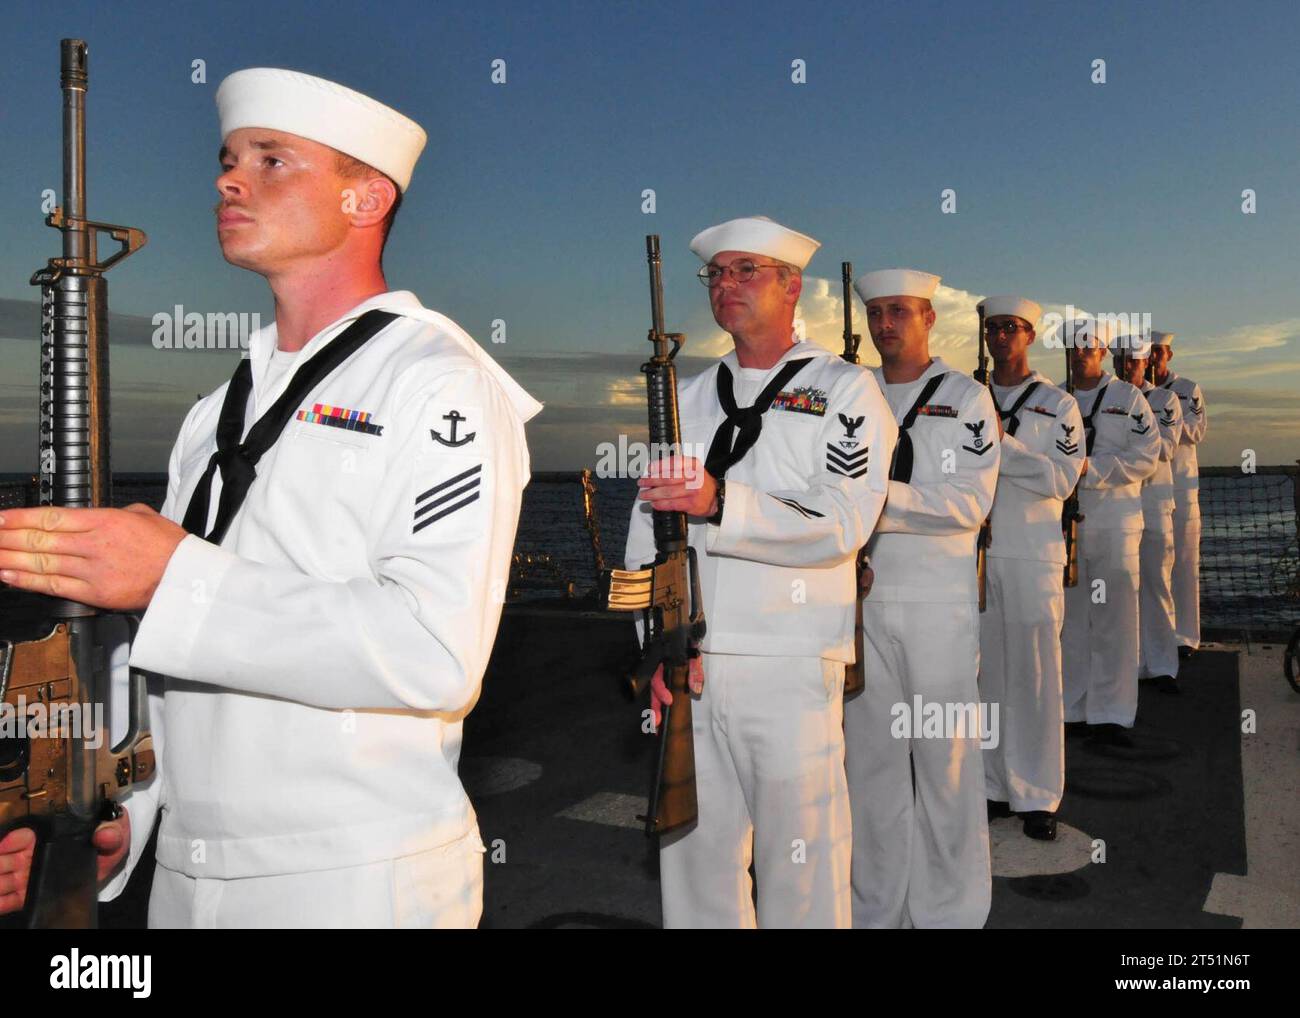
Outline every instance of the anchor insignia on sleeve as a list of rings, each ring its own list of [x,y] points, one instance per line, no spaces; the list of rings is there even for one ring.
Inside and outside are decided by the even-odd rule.
[[[445,437],[434,429],[430,429],[430,433],[433,440],[441,444],[452,447],[462,446],[474,440],[477,432],[471,432],[457,439],[457,427],[460,422],[467,420],[458,410],[453,409],[447,414],[443,415],[442,419],[450,421],[450,437]]]

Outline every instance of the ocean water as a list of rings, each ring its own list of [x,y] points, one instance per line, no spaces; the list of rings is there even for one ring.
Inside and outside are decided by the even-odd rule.
[[[1293,477],[1285,475],[1242,475],[1234,473],[1201,478],[1202,538],[1202,625],[1207,631],[1244,629],[1283,632],[1300,622],[1300,557],[1297,551],[1297,503]],[[595,595],[600,567],[621,566],[628,522],[637,489],[633,480],[594,478],[590,509],[577,475],[539,474],[525,491],[508,602],[519,603],[534,601],[588,603]],[[138,501],[160,508],[165,492],[165,476],[154,474],[118,474],[114,480],[114,504],[123,505]],[[23,504],[34,494],[21,476],[0,475],[0,507]]]
[[[1294,478],[1275,474],[1245,476],[1235,473],[1200,477],[1200,501],[1202,516],[1201,564],[1202,620],[1203,628],[1252,629],[1283,632],[1300,622],[1300,555],[1297,542],[1297,492]]]

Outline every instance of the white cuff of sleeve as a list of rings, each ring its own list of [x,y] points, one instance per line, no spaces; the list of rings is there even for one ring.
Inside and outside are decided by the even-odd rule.
[[[200,633],[215,605],[217,592],[227,574],[239,561],[238,556],[194,535],[189,535],[177,546],[142,620],[130,657],[132,667],[181,678],[189,678],[191,653]]]
[[[709,524],[707,528],[706,548],[710,553],[724,555],[733,554],[743,546],[749,518],[753,515],[756,492],[748,485],[728,479],[721,523],[716,525]]]

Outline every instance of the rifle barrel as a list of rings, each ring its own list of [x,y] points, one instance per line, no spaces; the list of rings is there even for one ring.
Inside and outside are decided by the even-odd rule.
[[[80,221],[85,219],[86,202],[85,117],[85,103],[88,86],[87,45],[83,40],[65,38],[61,43],[61,88],[63,95],[63,206],[65,215],[77,222],[63,231],[64,258],[69,259],[89,259],[89,233]]]
[[[649,269],[651,297],[652,327],[656,343],[664,336],[664,324],[662,268],[660,249],[660,239],[658,235],[647,235],[646,240],[647,258]],[[664,352],[656,348],[656,353],[661,354]]]

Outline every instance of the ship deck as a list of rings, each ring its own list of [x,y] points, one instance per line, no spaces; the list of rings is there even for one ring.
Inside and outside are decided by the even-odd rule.
[[[1222,928],[1300,926],[1300,761],[1295,750],[1300,732],[1300,699],[1282,678],[1279,646],[1214,646],[1183,663],[1181,696],[1165,695],[1143,682],[1133,750],[1098,748],[1085,739],[1067,740],[1067,785],[1056,843],[1026,839],[1016,818],[995,821],[991,827],[995,879],[989,928]],[[639,709],[623,698],[618,677],[636,650],[628,622],[515,617],[505,618],[482,698],[467,724],[462,772],[478,811],[487,857],[484,927],[656,927],[661,921],[655,855],[634,816],[643,810],[652,740],[639,731]],[[1243,710],[1254,711],[1255,732],[1243,735]]]
[[[1183,663],[1181,696],[1168,696],[1143,683],[1133,750],[1102,749],[1081,738],[1067,740],[1067,785],[1056,843],[1031,842],[1013,817],[990,825],[995,876],[989,928],[1219,929],[1300,926],[1300,698],[1282,678],[1280,645],[1213,645]],[[504,617],[480,701],[467,721],[461,770],[486,842],[484,928],[638,928],[661,924],[656,855],[634,816],[643,811],[654,740],[640,732],[639,707],[624,699],[620,677],[637,654],[633,629],[625,618],[512,610]],[[102,910],[105,927],[143,926],[151,867],[141,865],[125,895]]]

